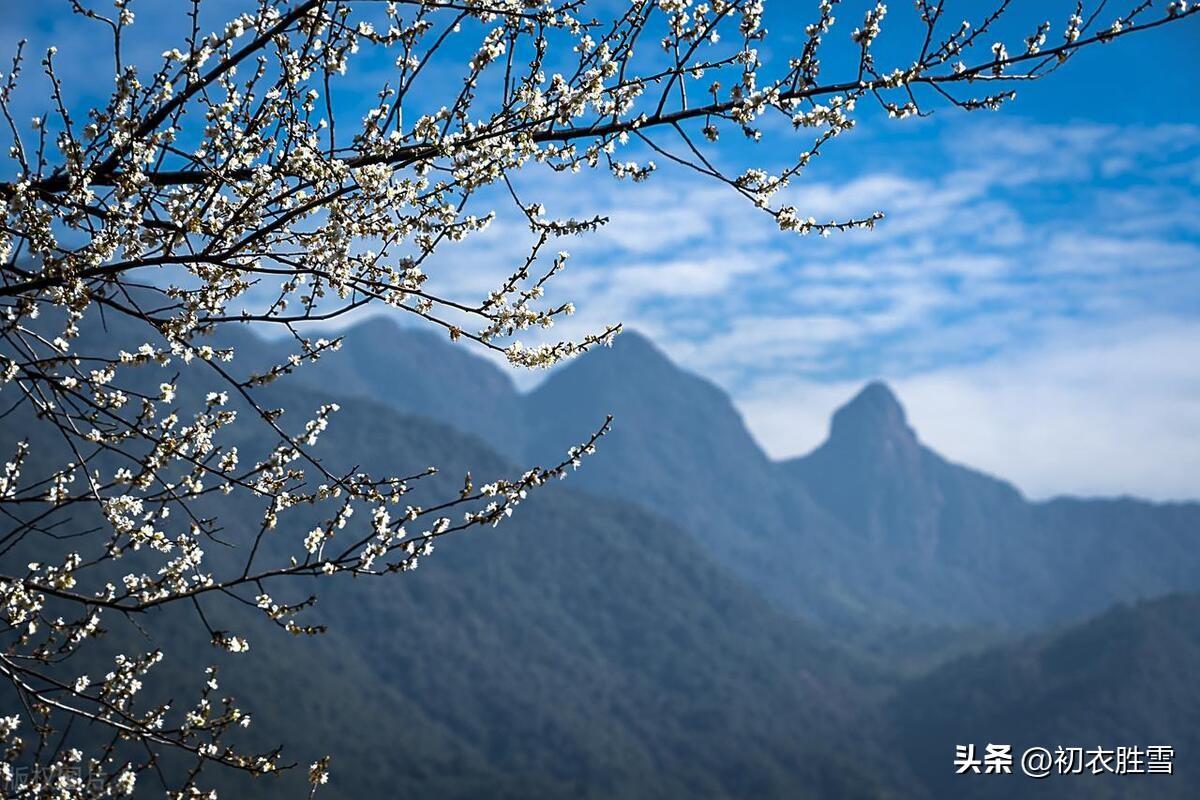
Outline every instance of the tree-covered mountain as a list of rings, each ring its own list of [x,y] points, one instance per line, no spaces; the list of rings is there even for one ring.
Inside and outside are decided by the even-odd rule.
[[[1200,791],[1200,771],[1195,754],[1200,751],[1200,689],[1193,678],[1200,668],[1200,595],[1185,594],[1116,607],[1097,618],[1054,634],[1045,634],[949,663],[901,688],[887,706],[893,753],[911,767],[923,785],[937,797],[978,798],[1042,797],[1047,798],[1195,798]],[[1149,745],[1173,747],[1173,774],[1092,774],[1090,767],[1077,775],[1051,775],[1042,781],[1025,778],[1015,762],[1013,775],[954,774],[955,745],[975,744],[980,758],[987,743],[1010,744],[1018,757],[1027,747],[1103,749],[1110,751],[1097,768],[1118,770],[1116,748],[1141,748],[1141,769],[1147,769],[1145,751]]]
[[[306,622],[328,624],[328,633],[312,638],[288,636],[239,604],[217,596],[202,600],[207,625],[249,632],[251,653],[237,656],[214,647],[190,607],[151,611],[131,620],[109,615],[100,647],[61,665],[64,680],[111,669],[111,653],[164,648],[168,659],[147,678],[149,696],[190,699],[203,679],[202,665],[219,663],[222,694],[233,694],[254,720],[245,737],[266,748],[284,741],[301,767],[279,780],[253,781],[214,771],[211,779],[231,796],[304,796],[305,765],[326,752],[334,757],[327,797],[527,798],[564,796],[605,798],[886,796],[904,781],[864,766],[880,756],[873,745],[854,757],[838,745],[853,721],[882,696],[889,682],[877,669],[777,608],[726,570],[672,524],[634,505],[575,491],[567,482],[536,491],[512,519],[496,529],[481,529],[444,539],[418,570],[381,579],[344,579],[327,585]],[[478,438],[360,397],[340,395],[333,381],[319,388],[300,384],[297,373],[264,390],[264,404],[293,408],[281,421],[333,400],[344,407],[315,450],[332,471],[358,467],[382,473],[404,465],[438,464],[441,474],[411,496],[414,503],[455,493],[469,468],[480,482],[521,472]],[[258,518],[257,498],[237,493],[198,502],[196,511],[222,520],[221,541],[207,546],[209,566],[243,558],[254,533],[244,523]],[[264,561],[294,553],[320,512],[302,507],[289,511],[259,552]],[[7,448],[38,429],[22,408],[0,419],[0,446]],[[32,474],[57,460],[54,442],[34,442],[28,467]],[[266,446],[252,420],[243,426],[239,447],[247,459]],[[4,555],[6,565],[26,563],[39,551],[35,535]],[[103,729],[82,725],[67,733],[64,746],[92,741]],[[122,344],[137,345],[133,333],[115,324],[105,332]],[[266,357],[271,344],[240,342],[247,358]],[[200,386],[179,380],[180,404],[193,403]],[[115,566],[134,571],[141,556],[134,552]],[[150,365],[141,377],[155,387],[163,376]],[[301,580],[289,599],[300,600],[311,588]],[[149,796],[155,789],[149,777],[139,785]],[[102,457],[89,466],[109,470]],[[183,768],[168,758],[164,769]]]
[[[230,678],[257,686],[256,725],[267,731],[319,730],[309,749],[324,743],[335,755],[330,796],[490,797],[879,797],[901,782],[864,765],[880,757],[872,744],[859,763],[837,747],[852,721],[887,689],[882,675],[828,639],[786,615],[715,563],[678,529],[635,506],[554,486],[536,494],[503,526],[449,538],[415,572],[372,582],[356,580],[323,594],[315,615],[332,629],[312,643],[270,632],[261,633],[255,646],[280,660],[276,673],[248,672]],[[477,440],[377,405],[352,400],[320,448],[332,462],[350,457],[370,469],[383,468],[395,454],[440,465],[444,492],[467,467],[482,479],[517,469],[486,450]],[[297,673],[309,676],[310,692],[277,697]],[[289,402],[307,404],[311,398],[292,390]]]
[[[509,377],[465,348],[453,346],[440,335],[425,329],[400,329],[391,319],[377,317],[365,320],[353,328],[342,350],[299,371],[297,377],[308,383],[332,390],[343,396],[367,397],[407,413],[441,421],[461,431],[475,435],[500,453],[519,454],[524,450],[521,398]]]
[[[851,545],[863,555],[860,574],[848,576],[864,590],[875,587],[887,600],[918,619],[957,625],[982,623],[1024,630],[1095,614],[1115,602],[1200,587],[1200,503],[1152,503],[1130,499],[1027,502],[1012,485],[948,461],[924,445],[908,425],[899,402],[885,385],[873,382],[834,415],[828,439],[811,454],[780,466],[855,535]]]
[[[890,787],[909,797],[1011,796],[1032,782],[947,783],[956,736],[981,745],[1009,737],[1014,745],[1048,742],[1070,746],[1172,743],[1180,753],[1195,752],[1190,724],[1200,717],[1200,702],[1189,681],[1200,642],[1193,595],[1117,608],[1092,621],[1076,622],[1120,602],[1200,585],[1200,505],[1118,499],[1029,502],[1010,484],[946,460],[920,442],[893,393],[883,383],[870,384],[835,414],[827,441],[806,457],[773,464],[757,447],[725,393],[675,366],[641,336],[624,334],[611,349],[586,355],[553,375],[520,402],[522,451],[513,456],[541,461],[581,435],[605,413],[616,415],[614,430],[577,480],[594,493],[635,503],[672,518],[709,555],[781,606],[829,631],[845,620],[890,631],[909,648],[982,650],[902,685],[878,712],[871,691],[855,693],[855,711],[830,730],[832,739],[888,754],[863,756],[866,773],[894,775]],[[1183,770],[1169,787],[1148,777],[1085,776],[1068,788],[1076,796],[1184,797],[1200,788],[1200,777]],[[1066,622],[1076,627],[982,651],[989,631],[1029,631]],[[491,374],[493,387],[504,374],[481,359],[457,364],[467,373]],[[517,425],[506,389],[504,425]],[[1036,786],[1048,796],[1064,796],[1048,783]],[[350,331],[345,349],[354,351],[357,332]],[[386,399],[403,406],[402,393]]]
[[[614,430],[578,481],[592,492],[633,502],[673,521],[742,578],[791,611],[831,631],[892,630],[919,641],[943,628],[1027,631],[1099,613],[1113,603],[1200,587],[1200,504],[1070,499],[1030,503],[1011,484],[946,460],[920,442],[892,391],[883,383],[872,383],[835,413],[827,440],[810,455],[773,463],[752,438],[728,396],[716,386],[677,367],[647,339],[628,331],[609,349],[590,352],[557,371],[527,396],[519,396],[497,366],[458,353],[440,358],[437,395],[471,399],[472,428],[498,448],[522,446],[503,451],[514,461],[543,459],[583,436],[607,414],[615,414]],[[463,400],[431,406],[422,399],[429,390],[403,391],[416,369],[398,368],[410,343],[423,354],[457,349],[448,343],[377,321],[345,333],[345,363],[386,375],[389,389],[375,397],[407,412],[430,414],[455,426]],[[354,354],[378,353],[369,360]]]
[[[324,591],[310,621],[330,624],[329,633],[307,640],[258,624],[250,658],[215,651],[192,619],[157,613],[110,630],[112,648],[140,638],[176,654],[159,676],[172,695],[186,696],[196,677],[183,664],[220,662],[223,687],[251,709],[255,742],[290,741],[302,766],[325,751],[335,756],[327,797],[411,796],[448,798],[959,797],[961,786],[946,783],[956,737],[1114,746],[1130,737],[1187,751],[1200,706],[1189,685],[1200,640],[1191,596],[1122,608],[1071,629],[959,659],[913,681],[900,674],[959,649],[979,650],[991,630],[1074,620],[1121,600],[1196,585],[1197,505],[1081,500],[1029,503],[1007,484],[942,459],[919,442],[890,390],[874,383],[835,415],[828,441],[806,458],[778,463],[765,458],[722,391],[674,366],[646,340],[626,333],[612,350],[586,355],[523,396],[499,369],[436,338],[376,321],[348,332],[343,351],[268,388],[266,402],[304,412],[332,399],[343,406],[318,447],[329,466],[384,470],[438,463],[437,495],[456,491],[467,468],[483,481],[554,459],[612,412],[615,430],[569,482],[540,490],[502,527],[450,537],[415,572],[383,580],[345,580]],[[838,626],[888,632],[907,647],[903,664],[894,645],[886,662],[853,651],[862,641]],[[267,554],[294,552],[316,513],[298,508],[265,545]],[[305,781],[298,771],[280,781],[229,784],[234,796],[295,796]],[[226,333],[251,368],[283,353],[286,344]],[[211,505],[237,541],[239,520],[257,517],[235,494]],[[234,628],[246,610],[218,601],[205,609],[213,624]],[[4,448],[33,428],[18,412],[0,419]],[[1158,797],[1162,782],[1115,779],[1128,796]],[[103,333],[136,348],[136,336],[116,325]],[[1200,779],[1183,776],[1176,796],[1195,796]],[[1015,793],[1029,785],[979,782]],[[147,387],[160,379],[147,367]]]
[[[611,349],[591,352],[553,374],[525,399],[528,447],[524,457],[536,460],[581,434],[581,426],[613,413],[613,430],[579,481],[596,493],[635,502],[673,520],[745,580],[826,628],[863,619],[858,599],[846,596],[835,578],[844,554],[837,542],[850,536],[840,521],[818,506],[803,487],[789,484],[752,438],[729,397],[715,385],[675,366],[650,341],[632,332],[620,335]]]

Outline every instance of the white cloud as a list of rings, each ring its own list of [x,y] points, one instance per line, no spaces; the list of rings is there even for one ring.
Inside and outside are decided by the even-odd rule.
[[[1195,365],[1200,322],[1155,321],[1135,323],[1113,330],[1098,331],[1083,329],[1062,335],[1054,344],[1033,353],[1015,354],[965,368],[942,370],[901,380],[896,384],[908,402],[914,422],[930,442],[949,456],[1010,478],[1035,497],[1064,493],[1113,495],[1127,493],[1159,499],[1200,498],[1200,369]]]
[[[525,175],[522,198],[546,203],[549,216],[609,216],[609,225],[594,234],[550,243],[573,252],[567,270],[550,282],[548,302],[574,301],[579,312],[546,334],[531,332],[521,339],[576,338],[619,320],[646,333],[684,366],[719,382],[734,395],[754,433],[773,456],[795,455],[820,443],[832,411],[869,379],[880,375],[896,385],[923,437],[947,456],[1011,479],[1030,495],[1135,493],[1155,497],[1200,497],[1200,370],[1188,352],[1200,338],[1194,315],[1200,304],[1200,184],[1195,180],[1200,128],[970,124],[942,143],[944,158],[881,174],[823,173],[822,180],[797,183],[787,201],[820,218],[845,217],[883,208],[889,217],[877,230],[817,239],[787,235],[732,191],[668,169],[644,186],[608,181],[605,176]],[[475,301],[523,262],[531,236],[523,220],[504,214],[490,230],[448,250],[429,270],[433,288]],[[520,386],[531,387],[543,373],[513,372]]]
[[[1160,500],[1200,498],[1200,369],[1195,365],[1200,321],[1153,320],[1111,329],[1064,326],[1048,345],[979,362],[895,378],[891,382],[921,439],[946,457],[1011,481],[1033,498],[1063,494],[1104,495],[1131,494]],[[861,387],[861,381],[823,383],[797,379],[775,379],[736,399],[752,431],[775,458],[807,453],[824,439],[831,413]]]
[[[1045,273],[1060,272],[1102,272],[1119,273],[1132,270],[1151,270],[1184,269],[1200,265],[1200,246],[1187,241],[1172,241],[1159,238],[1106,236],[1102,233],[1083,235],[1079,232],[1055,235],[1050,241],[1043,255],[1044,264],[1042,269]]]

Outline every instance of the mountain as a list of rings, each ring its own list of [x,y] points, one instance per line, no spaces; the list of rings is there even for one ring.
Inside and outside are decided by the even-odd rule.
[[[1193,755],[1200,750],[1200,728],[1195,724],[1200,707],[1200,691],[1193,677],[1200,668],[1200,594],[1183,594],[1114,608],[1097,618],[1052,634],[1045,634],[952,662],[902,687],[887,705],[895,755],[908,762],[924,786],[936,797],[971,798],[1045,797],[1050,798],[1194,798],[1200,790],[1200,769]],[[1052,775],[1040,782],[1020,775],[954,775],[955,745],[974,743],[980,755],[988,743],[1011,744],[1017,756],[1029,747],[1082,747],[1086,749],[1164,745],[1174,747],[1173,775]]]
[[[945,459],[919,442],[898,400],[883,383],[872,383],[834,414],[827,440],[809,455],[780,464],[785,473],[804,485],[820,504],[855,534],[854,545],[863,555],[860,587],[874,587],[918,618],[954,625],[987,624],[1022,630],[1084,617],[1115,602],[1198,587],[1196,568],[1200,563],[1200,505],[1192,503],[1159,504],[1133,500],[1057,500],[1044,503],[1028,503],[1012,485]]]
[[[834,413],[827,440],[809,455],[780,465],[787,475],[801,482],[818,502],[859,535],[865,535],[871,546],[907,550],[927,559],[962,543],[937,535],[944,515],[953,517],[944,523],[969,532],[989,517],[1019,515],[1024,500],[1013,486],[969,469],[950,464],[919,442],[897,398],[885,384],[873,381]],[[973,502],[969,509],[956,504],[968,497]]]
[[[387,471],[437,463],[439,494],[453,493],[467,468],[481,481],[553,459],[614,412],[614,431],[568,484],[540,490],[503,527],[449,538],[418,571],[389,580],[337,582],[323,594],[311,621],[331,624],[327,635],[300,640],[260,626],[252,629],[254,660],[214,652],[191,620],[160,612],[127,626],[114,619],[109,646],[168,644],[177,657],[159,676],[168,696],[188,696],[196,678],[179,665],[221,661],[224,688],[252,708],[256,743],[299,740],[291,755],[303,764],[329,748],[335,760],[328,796],[533,797],[958,797],[962,786],[945,783],[956,736],[1116,746],[1121,730],[1185,748],[1200,705],[1187,686],[1195,650],[1194,601],[1185,597],[1118,608],[1091,622],[1078,622],[1119,602],[1197,586],[1199,506],[1120,499],[1029,502],[1005,482],[947,461],[921,443],[890,388],[873,382],[834,415],[827,440],[806,457],[774,463],[761,452],[723,391],[677,367],[645,338],[630,334],[555,371],[537,391],[521,396],[497,367],[435,337],[376,320],[347,332],[345,348],[315,368],[301,368],[264,392],[267,405],[295,408],[283,421],[333,399],[343,406],[319,446],[328,465]],[[233,328],[213,343],[239,347],[245,371],[283,357],[290,345]],[[235,494],[206,509],[229,524],[223,536],[243,543],[258,502]],[[316,518],[299,507],[265,544],[263,558],[288,553]],[[231,796],[294,796],[304,777],[294,773],[282,782],[221,781]],[[37,427],[19,411],[0,418],[0,449]],[[204,612],[219,627],[235,628],[245,609],[215,600]],[[139,334],[113,319],[104,330],[85,328],[119,346],[137,347]],[[988,648],[989,641],[1048,627],[1061,631]],[[184,378],[178,382],[185,406],[204,388]],[[1113,785],[1156,797],[1157,782]],[[979,782],[970,792],[1012,790],[1015,784]],[[34,556],[20,546],[3,557],[20,565]],[[152,390],[164,376],[147,367],[139,378]],[[253,436],[240,444],[247,456],[267,445]],[[54,458],[48,443],[30,453],[32,461]],[[104,667],[74,661],[70,669],[101,674]],[[238,555],[210,547],[214,561]]]
[[[993,576],[1004,582],[1027,556],[1015,551],[1010,532],[1030,530],[1028,505],[1011,485],[947,461],[920,443],[896,397],[884,383],[874,381],[834,413],[827,439],[811,454],[779,464],[780,472],[803,487],[829,514],[843,522],[850,536],[841,543],[858,554],[854,570],[843,575],[846,588],[886,613],[901,611],[900,616],[946,625],[999,624],[1015,621],[1018,611],[1002,605],[1002,596],[1009,585],[993,586]]]
[[[536,462],[582,436],[608,413],[614,416],[613,428],[578,480],[591,491],[638,504],[680,524],[708,551],[756,588],[809,618],[835,624],[860,618],[862,609],[851,606],[830,578],[830,562],[840,556],[835,539],[847,535],[839,521],[813,502],[804,487],[781,482],[778,468],[759,448],[727,394],[708,381],[676,367],[656,346],[634,331],[618,336],[611,349],[592,351],[555,372],[526,398],[527,442],[526,459]]]
[[[250,711],[254,722],[246,736],[261,746],[289,743],[288,755],[303,766],[278,781],[211,774],[226,796],[293,797],[303,793],[303,767],[324,751],[333,755],[333,774],[321,797],[431,796],[446,798],[882,797],[904,781],[868,766],[883,757],[870,743],[852,757],[842,738],[890,682],[873,667],[763,599],[668,521],[631,504],[572,490],[568,481],[536,492],[504,526],[448,537],[417,571],[381,579],[332,581],[306,621],[330,625],[328,634],[311,638],[289,636],[220,595],[203,600],[204,617],[217,629],[250,629],[251,654],[239,656],[214,650],[190,606],[151,612],[131,621],[109,616],[98,653],[71,658],[62,677],[105,673],[115,650],[165,648],[169,659],[146,680],[159,697],[194,697],[199,665],[219,663],[222,689]],[[481,481],[521,472],[477,437],[332,388],[301,385],[296,373],[263,390],[264,405],[291,407],[282,424],[326,401],[343,405],[316,452],[329,468],[386,471],[435,463],[443,470],[431,486],[415,487],[412,502],[455,493],[467,468]],[[199,503],[197,514],[219,516],[228,547],[209,546],[208,568],[244,557],[262,501],[239,492]],[[321,511],[301,506],[284,513],[279,530],[266,537],[258,557],[266,563],[292,554]],[[34,556],[52,560],[50,548],[103,547],[103,538],[62,541],[41,537],[5,552],[0,572],[9,574]],[[40,429],[20,409],[0,419],[0,449]],[[270,444],[248,420],[238,444],[247,460]],[[54,441],[35,441],[27,469],[55,460]],[[66,733],[67,746],[92,742],[99,729],[81,725]],[[194,403],[205,387],[179,380],[181,404]],[[114,320],[106,333],[116,343],[139,338]],[[147,365],[138,378],[154,387],[165,375]],[[130,554],[119,566],[134,571],[142,555]],[[113,467],[100,458],[88,466],[107,472]],[[300,600],[311,590],[305,582],[293,588]],[[168,758],[163,769],[185,768]],[[17,707],[7,694],[0,708]]]
[[[844,523],[852,538],[842,542],[860,553],[857,572],[845,576],[852,592],[873,591],[890,609],[902,609],[906,616],[943,624],[962,625],[976,622],[995,624],[1022,622],[1025,612],[1037,613],[1027,596],[1014,592],[1014,570],[1024,578],[1036,562],[1023,547],[1035,543],[1038,537],[1031,524],[1032,509],[1012,485],[949,462],[920,443],[898,400],[885,384],[874,381],[834,413],[827,439],[809,455],[779,464],[782,474],[806,488],[821,506]]]
[[[322,359],[298,372],[307,383],[332,389],[342,396],[358,396],[384,403],[404,413],[436,419],[477,437],[502,454],[520,454],[524,447],[521,399],[509,376],[465,347],[453,346],[432,331],[399,327],[387,317],[370,318],[345,331],[342,351]]]
[[[613,430],[577,481],[588,491],[641,506],[679,525],[709,554],[778,605],[832,633],[865,641],[898,636],[912,648],[960,640],[962,630],[1020,632],[1084,618],[1118,602],[1200,587],[1200,504],[1150,503],[1131,499],[1028,501],[1011,484],[946,460],[921,442],[898,400],[884,383],[872,382],[834,414],[827,440],[805,457],[773,463],[753,439],[729,397],[715,385],[676,366],[644,336],[627,331],[608,349],[593,350],[555,371],[529,395],[519,396],[500,370],[481,359],[454,354],[453,345],[398,328],[382,332],[383,320],[373,322],[369,335],[351,329],[341,359],[365,381],[385,357],[358,355],[361,341],[396,352],[412,351],[449,368],[433,369],[442,403],[424,403],[401,382],[374,396],[400,410],[425,414],[462,428],[462,414],[472,417],[471,428],[517,463],[546,461],[586,436],[608,414],[614,414]],[[450,402],[455,397],[486,399],[471,406]],[[503,442],[492,431],[516,429]],[[339,386],[353,386],[353,376],[337,380]]]
[[[894,783],[838,752],[839,734],[886,685],[875,670],[763,600],[751,587],[736,580],[672,525],[634,506],[555,485],[533,494],[509,523],[448,539],[416,572],[372,583],[359,581],[322,597],[318,615],[333,626],[320,661],[301,660],[267,680],[287,686],[294,670],[327,673],[310,702],[319,719],[332,712],[344,718],[324,739],[338,744],[331,796],[536,797],[879,797]],[[470,437],[360,400],[346,400],[348,414],[329,429],[321,450],[331,459],[351,455],[368,470],[391,466],[397,452],[416,463],[438,463],[446,478],[439,489],[454,491],[455,477],[469,467],[480,480],[518,471]],[[259,702],[267,730],[297,730],[293,702]],[[366,692],[365,704],[340,702],[343,686],[352,682]],[[395,755],[364,744],[397,742]],[[305,407],[316,401],[291,391],[289,400]],[[261,646],[293,647],[279,635]],[[343,652],[355,672],[340,673]],[[864,762],[878,757],[869,745]]]

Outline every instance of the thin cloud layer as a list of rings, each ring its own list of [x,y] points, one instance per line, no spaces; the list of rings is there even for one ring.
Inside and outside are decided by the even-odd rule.
[[[897,126],[866,123],[815,163],[790,191],[786,202],[822,220],[886,212],[889,218],[875,230],[819,239],[787,235],[727,188],[666,165],[648,184],[632,185],[532,172],[519,187],[523,200],[545,202],[549,215],[608,216],[609,224],[591,237],[563,242],[573,258],[551,291],[577,304],[578,314],[552,332],[556,338],[590,332],[618,319],[646,332],[685,366],[713,379],[733,394],[764,447],[775,456],[797,455],[820,441],[830,411],[866,380],[881,376],[895,383],[925,438],[951,456],[1013,478],[1029,494],[1127,492],[1156,497],[1199,497],[1196,342],[1200,305],[1200,127],[1192,124],[1050,124],[1000,114],[913,120]],[[476,302],[524,260],[530,233],[499,197],[501,215],[491,229],[464,242],[428,271],[437,287]],[[32,29],[31,53],[53,42],[70,51],[88,47],[87,28],[68,15],[23,6],[0,26],[11,41]],[[138,24],[162,35],[127,57],[150,62],[187,28],[179,13],[147,6]],[[72,104],[86,104],[110,87],[85,59],[65,64]],[[1133,59],[1093,78],[1106,87],[1153,69],[1168,84],[1187,69],[1164,75],[1146,59]],[[209,4],[206,25],[233,13],[237,0]],[[1030,86],[1027,109],[1046,119],[1050,103]],[[1175,46],[1164,57],[1186,61],[1195,51]],[[1183,96],[1156,110],[1164,114],[1195,99]],[[37,94],[23,114],[44,112]],[[526,387],[539,376],[513,373]],[[717,157],[744,158],[736,148]],[[1083,83],[1070,90],[1084,99]],[[766,147],[753,157],[772,158]]]
[[[811,181],[798,184],[788,201],[819,219],[883,209],[889,217],[877,230],[815,240],[783,234],[733,193],[667,169],[647,186],[601,184],[599,193],[578,193],[568,177],[556,176],[535,187],[552,214],[607,214],[611,224],[589,238],[566,243],[574,256],[557,289],[581,309],[558,337],[621,320],[650,334],[679,362],[719,382],[734,395],[763,446],[776,457],[798,454],[820,442],[830,410],[864,380],[881,376],[897,384],[925,438],[951,456],[1012,478],[1032,497],[1061,493],[1131,493],[1157,497],[1200,497],[1200,414],[1191,412],[1200,382],[1193,355],[1200,286],[1200,127],[1185,125],[1051,125],[975,116],[946,126],[909,154],[879,166],[829,162]],[[433,273],[470,290],[486,285],[523,254],[523,227],[501,216],[492,231],[463,246],[461,256]]]

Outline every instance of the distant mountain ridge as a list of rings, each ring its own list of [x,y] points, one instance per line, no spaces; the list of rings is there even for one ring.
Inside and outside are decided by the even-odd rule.
[[[1195,798],[1200,784],[1200,728],[1196,724],[1200,691],[1193,677],[1200,668],[1200,594],[1182,594],[1113,608],[1100,616],[1064,630],[1035,636],[954,661],[901,687],[886,705],[885,737],[893,737],[892,751],[912,766],[920,782],[937,797],[971,800],[1000,800],[1013,797],[1094,800],[1141,797],[1169,800]],[[1028,747],[1081,747],[1087,749],[1164,745],[1174,749],[1173,774],[1112,774],[1052,775],[1044,780],[1029,780],[1014,766],[1015,775],[955,775],[951,764],[955,745],[973,743],[981,750],[987,742],[1010,744],[1018,757]]]
[[[236,695],[255,720],[244,736],[268,749],[283,741],[301,766],[328,752],[338,765],[320,795],[332,798],[396,797],[481,798],[730,798],[880,797],[902,780],[863,767],[879,755],[872,745],[853,759],[837,748],[841,730],[891,683],[875,666],[780,610],[709,558],[689,536],[639,506],[574,490],[569,481],[533,492],[512,519],[495,530],[486,527],[444,539],[418,571],[380,578],[327,580],[307,621],[331,626],[322,637],[294,637],[220,594],[202,599],[206,620],[249,636],[250,657],[220,651],[186,604],[154,610],[132,621],[106,616],[104,637],[62,668],[104,675],[114,651],[163,649],[167,659],[146,679],[156,698],[193,697],[204,664],[220,662],[222,693]],[[342,393],[355,374],[303,385],[300,370],[261,390],[264,405],[292,408],[282,419],[293,426],[320,403],[339,402],[343,409],[313,451],[334,472],[360,468],[379,474],[436,463],[441,473],[413,487],[413,504],[455,495],[468,468],[481,482],[522,472],[472,435],[425,417],[404,415],[381,402]],[[220,519],[227,547],[206,547],[206,568],[242,564],[263,500],[237,491],[198,500],[197,512]],[[254,780],[213,769],[207,778],[228,797],[307,797],[303,766],[277,779]],[[329,509],[303,505],[287,511],[258,554],[265,561],[285,562]],[[24,405],[0,419],[0,447],[42,431]],[[237,344],[247,362],[233,363],[245,372],[272,355],[273,343],[231,331],[220,344]],[[69,456],[60,441],[35,438],[26,467],[38,475]],[[114,347],[136,347],[144,333],[115,320],[101,333],[86,319],[84,336],[106,335]],[[252,419],[232,433],[245,459],[273,446]],[[47,554],[44,540],[33,537],[5,555],[0,574]],[[199,403],[209,385],[197,385],[195,369],[178,379],[178,403]],[[87,750],[104,730],[77,724],[61,740]],[[270,587],[279,600],[304,598],[313,586],[304,579]],[[152,388],[173,373],[147,364],[128,376]],[[9,682],[0,681],[0,710],[20,707]],[[90,557],[107,539],[94,537],[67,545]],[[115,466],[101,458],[88,465],[107,473]],[[119,566],[130,570],[139,555],[131,553]],[[236,396],[230,408],[247,411]]]
[[[264,623],[250,632],[255,658],[214,653],[204,634],[164,613],[140,621],[174,657],[163,669],[168,681],[194,681],[180,666],[221,658],[224,688],[249,699],[256,721],[250,733],[269,747],[288,731],[320,731],[291,752],[302,763],[333,749],[330,797],[414,796],[448,798],[939,798],[1062,795],[1048,784],[951,781],[953,746],[963,738],[1087,746],[1129,744],[1121,734],[1179,747],[1181,773],[1177,782],[1076,782],[1065,797],[1195,797],[1200,777],[1183,759],[1194,752],[1200,701],[1192,681],[1200,650],[1196,592],[1108,610],[1117,601],[1196,585],[1198,505],[1067,499],[1030,504],[1009,484],[946,461],[921,444],[887,385],[873,382],[835,415],[827,442],[803,458],[773,463],[757,447],[725,393],[677,367],[644,338],[626,333],[613,348],[578,359],[526,396],[496,367],[437,337],[378,320],[347,332],[345,349],[266,388],[264,402],[304,412],[332,399],[344,406],[318,447],[331,466],[389,471],[402,464],[439,464],[438,494],[452,493],[466,468],[480,479],[557,457],[610,411],[618,415],[615,431],[567,484],[538,491],[502,528],[452,537],[415,573],[381,581],[348,581],[328,586],[314,612],[332,631],[314,639],[289,638]],[[924,675],[902,680],[899,664],[854,653],[851,631],[869,627],[902,632],[959,628],[959,639],[990,625],[1040,633],[943,664]],[[244,371],[281,356],[285,346],[234,328],[220,335],[243,355],[233,366]],[[296,771],[280,782],[228,783],[228,796],[296,796],[305,778]],[[318,511],[300,508],[265,546],[291,553]],[[253,500],[239,494],[211,500],[222,520],[253,519]],[[27,435],[33,422],[13,413],[0,421],[3,442]],[[115,326],[102,332],[116,345],[137,347],[140,333]],[[244,610],[214,603],[206,612],[223,621]],[[154,388],[162,376],[149,366],[136,376]],[[54,459],[51,448],[36,447],[30,459]]]
[[[354,387],[401,411],[429,416],[477,435],[514,461],[546,461],[586,435],[607,413],[615,414],[614,429],[578,479],[590,492],[634,502],[679,524],[716,558],[785,607],[828,628],[875,626],[997,626],[1019,631],[1083,618],[1115,603],[1200,587],[1200,504],[1067,499],[1030,503],[1011,484],[948,461],[921,443],[893,392],[882,382],[872,382],[834,414],[828,439],[809,455],[780,462],[770,461],[751,435],[729,397],[715,385],[674,365],[652,342],[635,332],[621,333],[611,349],[593,350],[558,370],[524,396],[498,367],[436,336],[375,320],[346,331],[343,352],[300,374],[302,380]]]

